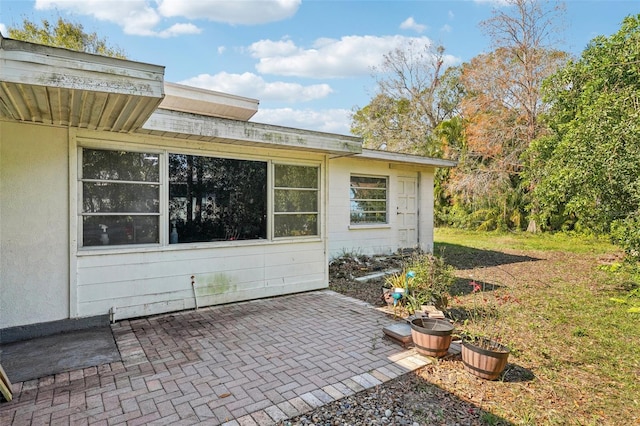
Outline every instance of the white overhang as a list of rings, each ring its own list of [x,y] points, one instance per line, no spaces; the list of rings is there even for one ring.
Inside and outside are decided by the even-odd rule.
[[[57,48],[5,38],[0,35],[0,118],[29,122],[120,132],[128,132],[141,126],[158,106],[164,95],[164,67],[160,66]]]
[[[362,142],[361,138],[350,136],[305,130],[251,122],[199,115],[162,109],[158,109],[136,133],[142,133],[165,137],[178,138],[197,141],[217,143],[226,143],[238,145],[320,152],[338,155],[352,155],[362,152]]]
[[[247,121],[258,111],[259,100],[225,93],[172,83],[165,82],[165,96],[158,108],[197,114],[200,115],[218,117]]]
[[[455,161],[408,154],[377,150],[363,149],[361,154],[357,154],[356,158],[377,161],[382,161],[390,163],[390,166],[394,168],[410,167],[415,168],[428,168],[441,167],[448,168],[455,167],[458,163]]]

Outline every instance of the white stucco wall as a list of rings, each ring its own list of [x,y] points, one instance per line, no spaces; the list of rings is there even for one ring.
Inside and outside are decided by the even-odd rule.
[[[425,167],[424,170],[418,171],[411,167],[403,168],[390,168],[388,162],[352,157],[343,157],[329,160],[328,164],[328,193],[329,197],[328,228],[329,257],[333,258],[345,254],[361,254],[368,255],[393,253],[402,248],[413,248],[403,246],[400,241],[396,211],[398,207],[398,180],[402,177],[416,178],[418,186],[418,245],[424,250],[431,251],[433,246],[433,171]],[[351,174],[388,177],[388,224],[350,226],[350,207],[349,196],[350,178]]]
[[[68,245],[69,241],[68,208],[68,131],[60,128],[0,121],[0,328],[58,320],[69,318],[69,264]]]

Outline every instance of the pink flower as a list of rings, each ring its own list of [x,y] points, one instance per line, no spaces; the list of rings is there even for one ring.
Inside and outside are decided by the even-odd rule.
[[[477,283],[474,281],[472,281],[468,284],[471,285],[473,287],[472,291],[473,293],[477,292],[481,290],[481,286]]]

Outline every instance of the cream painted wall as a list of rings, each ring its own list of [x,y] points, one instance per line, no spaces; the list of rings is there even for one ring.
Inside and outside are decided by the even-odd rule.
[[[370,255],[379,254],[389,254],[399,250],[400,246],[396,213],[399,176],[415,177],[418,181],[419,199],[418,235],[420,248],[431,252],[433,245],[433,172],[427,168],[420,172],[391,168],[387,162],[353,157],[345,157],[330,160],[328,164],[329,193],[328,232],[329,258],[334,258],[346,253]],[[367,226],[350,226],[350,215],[349,190],[351,174],[385,176],[389,178],[388,201],[389,223],[385,225]]]
[[[0,329],[69,318],[69,279],[68,166],[68,131],[60,128],[0,121]]]

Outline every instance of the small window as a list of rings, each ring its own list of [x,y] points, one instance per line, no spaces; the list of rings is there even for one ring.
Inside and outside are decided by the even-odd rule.
[[[318,235],[319,199],[319,166],[309,166],[274,164],[274,237],[285,237]]]
[[[351,224],[382,224],[387,223],[387,177],[351,176],[350,189],[350,220]]]
[[[267,162],[177,154],[169,154],[169,240],[171,244],[182,243],[220,241],[265,239],[267,226]]]
[[[82,246],[145,244],[159,243],[160,191],[159,154],[149,153],[90,149],[84,148],[82,152],[81,186],[80,184],[82,208],[81,212]]]

